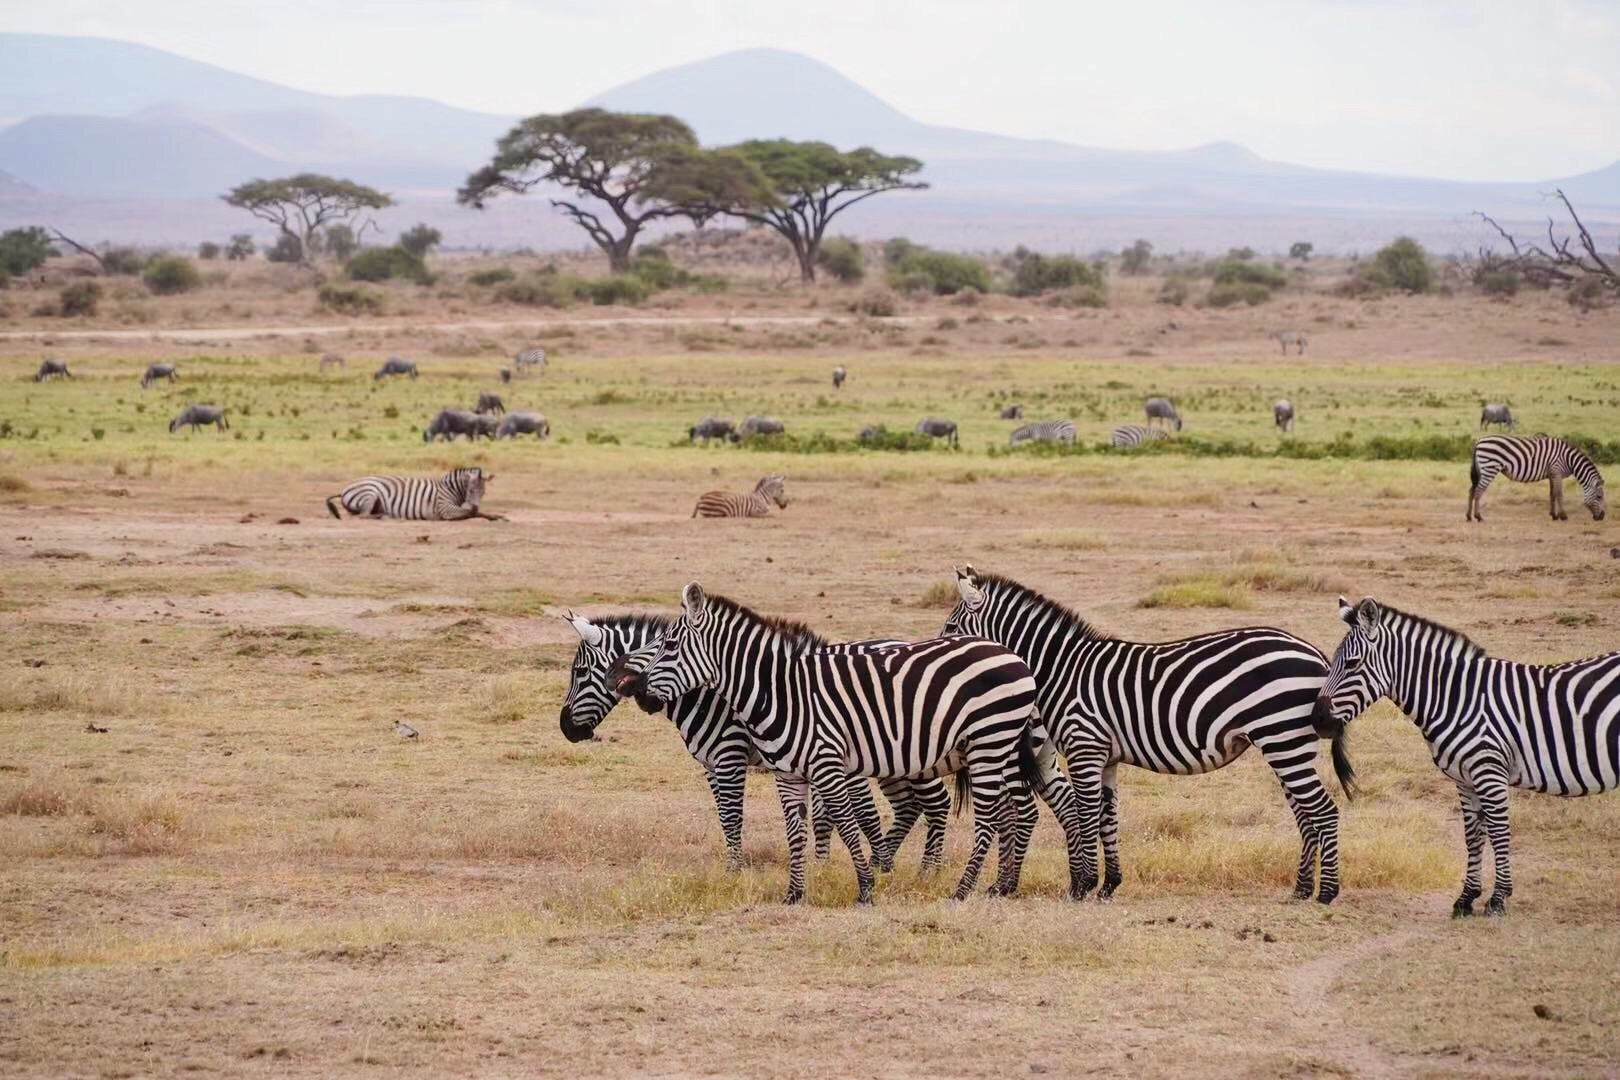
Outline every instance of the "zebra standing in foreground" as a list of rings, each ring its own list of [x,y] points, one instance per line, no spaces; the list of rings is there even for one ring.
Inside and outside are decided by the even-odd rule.
[[[1155,420],[1161,420],[1168,424],[1172,424],[1177,432],[1181,431],[1183,427],[1183,422],[1178,413],[1174,404],[1170,399],[1163,397],[1150,397],[1145,401],[1144,410],[1150,426]]]
[[[1111,431],[1110,444],[1115,447],[1132,448],[1153,442],[1170,440],[1171,436],[1166,430],[1139,425],[1123,425]]]
[[[954,896],[963,900],[971,893],[994,836],[1000,834],[997,894],[1015,890],[1021,865],[1022,806],[1033,808],[1029,787],[1043,785],[1036,743],[1035,684],[1025,663],[993,642],[972,638],[941,638],[860,654],[826,652],[826,643],[802,624],[766,618],[724,597],[709,597],[695,581],[683,591],[683,609],[641,680],[648,694],[666,701],[707,684],[735,704],[761,756],[774,766],[804,775],[827,806],[856,868],[859,904],[871,902],[873,879],[848,794],[848,776],[923,777],[955,767],[954,756],[960,753],[974,811],[974,847]],[[1060,814],[1075,871],[1080,857],[1077,814]]]
[[[42,382],[52,378],[73,378],[65,361],[54,358],[48,358],[41,362],[33,381]]]
[[[200,426],[215,424],[217,433],[230,429],[224,408],[211,405],[194,404],[186,407],[169,423],[169,430],[172,435],[180,428],[190,426],[194,431]]]
[[[389,357],[374,375],[374,381],[394,376],[407,375],[413,379],[418,378],[418,372],[416,364],[398,357]]]
[[[699,498],[691,517],[719,518],[724,517],[767,517],[773,502],[779,509],[785,509],[788,504],[784,488],[785,476],[772,474],[761,479],[750,494],[739,494],[717,491],[706,492]]]
[[[957,424],[953,420],[931,417],[926,417],[918,421],[913,430],[917,433],[926,435],[932,438],[946,438],[949,445],[954,447],[959,445]]]
[[[847,372],[844,366],[840,365],[833,368],[832,379],[835,389],[840,389],[847,377]]]
[[[1327,672],[1327,661],[1316,647],[1284,631],[1262,627],[1233,629],[1170,642],[1137,643],[1104,636],[1069,609],[1012,580],[968,568],[956,571],[960,601],[945,623],[943,633],[982,635],[1013,650],[1030,664],[1039,688],[1038,709],[1067,760],[1083,823],[1083,892],[1096,883],[1096,846],[1101,839],[1105,865],[1099,898],[1111,895],[1119,881],[1117,765],[1121,762],[1164,774],[1189,775],[1221,769],[1255,745],[1278,778],[1303,841],[1293,896],[1309,899],[1320,855],[1320,903],[1330,903],[1339,893],[1338,808],[1318,778],[1316,760],[1318,736],[1332,735],[1332,764],[1348,797],[1354,773],[1347,755],[1343,724],[1313,724],[1313,707]]]
[[[139,384],[143,390],[149,387],[152,383],[161,379],[166,379],[172,384],[176,381],[177,377],[176,365],[169,363],[153,363],[147,368]]]
[[[1508,787],[1566,796],[1592,795],[1620,787],[1620,652],[1553,665],[1522,664],[1491,657],[1465,635],[1366,598],[1354,607],[1340,596],[1338,613],[1350,628],[1335,653],[1316,707],[1320,723],[1346,725],[1375,701],[1386,696],[1420,728],[1436,764],[1458,787],[1468,860],[1461,892],[1453,906],[1453,916],[1469,916],[1482,891],[1481,868],[1486,836],[1494,849],[1495,883],[1484,913],[1502,914],[1513,891],[1509,853]]]
[[[1496,424],[1511,432],[1516,429],[1516,423],[1508,405],[1496,403],[1484,403],[1482,407],[1479,429],[1484,430],[1489,424]]]
[[[483,513],[479,507],[487,483],[494,478],[477,467],[454,469],[441,478],[368,476],[349,484],[341,493],[327,498],[326,505],[333,517],[341,519],[340,506],[354,516],[361,517],[451,521],[478,518],[502,522],[505,517]]]
[[[1483,521],[1482,509],[1485,492],[1498,472],[1517,482],[1532,482],[1544,479],[1549,481],[1549,513],[1554,520],[1568,520],[1563,501],[1563,481],[1572,475],[1581,486],[1584,504],[1595,520],[1603,520],[1606,513],[1603,478],[1587,453],[1566,440],[1546,435],[1527,437],[1498,435],[1481,438],[1474,444],[1471,466],[1471,483],[1466,520]]]
[[[1280,399],[1273,405],[1274,424],[1277,428],[1285,432],[1291,432],[1295,418],[1295,411],[1290,399]]]
[[[514,357],[514,369],[516,374],[521,375],[531,368],[538,368],[543,375],[548,363],[545,349],[536,347],[518,352]]]
[[[1039,421],[1025,424],[1013,431],[1009,438],[1009,446],[1017,446],[1026,441],[1053,441],[1072,445],[1076,438],[1076,426],[1071,419]]]
[[[1298,355],[1303,355],[1307,342],[1307,338],[1302,332],[1290,330],[1280,332],[1274,335],[1281,345],[1282,354],[1287,355],[1290,346],[1296,346]]]

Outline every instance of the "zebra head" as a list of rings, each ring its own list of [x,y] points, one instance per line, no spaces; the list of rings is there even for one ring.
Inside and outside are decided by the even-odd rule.
[[[987,636],[986,627],[987,598],[979,576],[970,564],[955,570],[959,600],[945,624],[943,634],[950,635]]]
[[[758,490],[772,500],[778,508],[785,509],[789,503],[785,494],[785,476],[779,474],[766,477],[760,482]]]
[[[1385,647],[1392,635],[1383,625],[1384,612],[1378,602],[1368,596],[1353,606],[1341,595],[1338,599],[1340,617],[1350,628],[1333,655],[1326,678],[1314,707],[1313,720],[1320,729],[1336,728],[1348,723],[1391,690],[1392,678]]]
[[[1583,502],[1595,521],[1603,521],[1606,515],[1606,507],[1603,481],[1600,475],[1596,475],[1594,469],[1594,478],[1589,485],[1583,485]]]
[[[477,507],[484,497],[486,483],[493,478],[493,474],[486,475],[481,467],[457,468],[445,478],[448,486],[462,494],[461,505]]]
[[[683,591],[683,609],[681,617],[669,626],[657,655],[645,671],[640,684],[641,692],[663,701],[672,701],[716,680],[719,672],[711,647],[711,632],[718,620],[709,607],[708,599],[700,585],[692,581]]]
[[[618,697],[610,691],[608,676],[610,665],[616,659],[614,645],[606,629],[570,612],[563,619],[579,634],[580,642],[573,659],[568,690],[559,717],[561,731],[570,742],[586,741],[592,737],[596,728],[617,703]]]

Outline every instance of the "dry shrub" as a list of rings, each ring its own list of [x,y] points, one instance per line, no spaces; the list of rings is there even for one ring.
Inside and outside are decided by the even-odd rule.
[[[938,608],[947,609],[955,606],[959,598],[959,592],[953,581],[939,581],[931,584],[926,588],[917,602],[917,606],[925,608]]]
[[[126,854],[172,854],[185,850],[191,838],[185,811],[178,796],[171,791],[159,790],[140,794],[109,793],[100,797],[87,807],[88,819],[85,829],[90,835],[108,841],[115,852]]]
[[[1226,584],[1215,575],[1206,573],[1188,576],[1178,581],[1158,586],[1137,602],[1141,608],[1189,608],[1193,607],[1243,609],[1253,606],[1247,589]]]
[[[1085,550],[1102,550],[1108,546],[1105,539],[1089,531],[1067,528],[1025,530],[1021,537],[1024,542],[1034,547],[1076,551]]]
[[[32,486],[22,477],[11,473],[0,473],[0,493],[20,493],[32,490]]]
[[[24,681],[13,682],[0,687],[0,712],[62,712],[93,716],[117,716],[147,713],[153,709],[145,694],[135,689],[121,676],[53,672]]]
[[[525,673],[513,673],[491,679],[486,685],[479,711],[480,718],[491,723],[516,723],[525,720],[533,703],[542,699],[538,689],[536,676]]]
[[[76,789],[55,780],[31,779],[21,787],[14,790],[0,802],[0,814],[30,817],[44,817],[63,816],[70,812],[81,795]]]

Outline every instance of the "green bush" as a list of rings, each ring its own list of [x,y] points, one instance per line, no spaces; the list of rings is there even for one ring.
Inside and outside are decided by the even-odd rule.
[[[502,266],[473,272],[468,279],[469,283],[476,286],[486,287],[498,285],[513,281],[516,275],[510,268]]]
[[[898,302],[893,293],[882,289],[869,289],[850,304],[850,310],[857,314],[873,317],[892,317],[898,314],[899,307]]]
[[[133,276],[141,273],[147,261],[139,252],[131,248],[115,248],[102,252],[101,265],[105,273],[112,276]]]
[[[59,294],[59,314],[64,317],[90,316],[95,314],[101,295],[101,286],[95,281],[80,281],[64,287]]]
[[[1206,295],[1204,303],[1209,307],[1223,308],[1243,303],[1254,307],[1271,299],[1271,291],[1264,285],[1253,283],[1214,284]]]
[[[337,224],[324,229],[322,244],[325,252],[339,262],[345,262],[352,258],[359,247],[359,242],[352,228],[344,224]]]
[[[221,255],[222,249],[220,244],[206,240],[198,245],[197,254],[198,259],[204,261],[216,261]]]
[[[153,293],[159,295],[175,295],[195,290],[203,284],[199,272],[190,260],[177,256],[161,256],[149,261],[142,275],[144,284]]]
[[[692,275],[674,264],[662,249],[655,246],[643,250],[632,260],[629,273],[644,284],[649,293],[670,288],[685,286],[691,281]],[[600,301],[608,304],[615,301]]]
[[[400,245],[387,247],[366,248],[358,252],[348,261],[345,272],[352,281],[380,282],[397,278],[412,280],[420,284],[429,284],[433,280],[423,259]]]
[[[1182,306],[1189,297],[1189,289],[1185,278],[1178,276],[1165,279],[1155,297],[1158,303],[1174,306]]]
[[[1290,247],[1289,252],[1289,258],[1302,261],[1308,261],[1314,250],[1314,244],[1302,241],[1293,243]]]
[[[264,252],[266,259],[271,262],[282,263],[297,263],[302,261],[303,255],[302,242],[295,236],[288,233],[279,234],[276,243]]]
[[[1522,284],[1519,275],[1511,271],[1501,270],[1490,270],[1479,275],[1478,285],[1482,293],[1488,296],[1507,298],[1515,296]]]
[[[922,291],[922,284],[926,281],[926,289],[937,295],[952,295],[966,288],[988,291],[990,284],[988,271],[980,260],[970,256],[915,248],[892,268],[889,274],[891,285],[906,291]]]
[[[49,236],[43,228],[36,226],[9,230],[0,234],[0,276],[20,277],[44,264],[55,252]]]
[[[1046,256],[1036,253],[1027,253],[1015,263],[1012,291],[1016,296],[1031,296],[1052,290],[1089,286],[1106,291],[1106,282],[1099,268],[1076,257],[1067,255]]]
[[[655,290],[635,273],[586,281],[583,290],[593,304],[601,306],[620,304],[633,306],[644,302]]]
[[[1398,289],[1410,293],[1427,293],[1433,284],[1433,270],[1426,251],[1417,241],[1407,237],[1400,237],[1377,252],[1370,267],[1364,272],[1364,276],[1377,287]]]
[[[383,310],[383,298],[372,290],[356,285],[327,284],[320,287],[317,296],[321,306],[338,313],[351,315],[378,314]]]
[[[1138,239],[1129,247],[1122,250],[1121,255],[1121,271],[1128,275],[1135,276],[1146,272],[1152,256],[1153,246],[1150,242],[1144,239]]]
[[[1583,311],[1589,311],[1604,307],[1614,294],[1613,290],[1609,289],[1599,277],[1587,276],[1571,284],[1568,290],[1567,299],[1569,304]]]
[[[1050,306],[1057,307],[1098,309],[1107,307],[1107,292],[1098,285],[1077,286],[1052,293],[1047,298],[1045,303]]]
[[[418,260],[422,260],[437,246],[442,242],[442,235],[438,229],[420,223],[400,235],[397,246]]]
[[[251,257],[256,251],[254,242],[250,234],[232,234],[225,251],[226,258],[231,261],[243,261]]]
[[[817,252],[816,264],[843,284],[852,284],[863,280],[865,272],[864,251],[858,242],[842,237],[834,237],[824,241]]]
[[[1278,268],[1236,259],[1228,258],[1215,266],[1212,277],[1216,285],[1229,285],[1238,284],[1263,286],[1268,289],[1280,289],[1286,287],[1288,280],[1287,275]]]
[[[884,243],[883,254],[885,264],[890,267],[897,266],[913,253],[924,249],[908,239],[902,237],[892,239]]]
[[[547,270],[533,273],[498,286],[495,295],[501,302],[530,306],[554,308],[569,308],[581,298],[584,282],[576,277]]]

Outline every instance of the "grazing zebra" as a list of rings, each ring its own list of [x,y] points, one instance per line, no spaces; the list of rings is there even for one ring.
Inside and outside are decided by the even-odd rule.
[[[1592,795],[1620,787],[1620,652],[1552,665],[1530,665],[1491,657],[1465,635],[1365,598],[1354,608],[1341,596],[1338,610],[1349,629],[1335,653],[1315,708],[1321,724],[1346,725],[1374,702],[1386,696],[1419,727],[1436,764],[1458,787],[1467,855],[1464,881],[1452,915],[1471,916],[1473,902],[1482,894],[1481,863],[1487,835],[1495,856],[1495,884],[1484,913],[1502,914],[1513,891],[1509,855],[1508,787],[1566,796]]]
[[[840,389],[847,377],[847,372],[844,366],[840,365],[833,368],[832,379],[835,389]]]
[[[319,364],[320,371],[324,371],[331,367],[342,367],[346,369],[346,359],[341,355],[331,352],[326,352],[320,357]]]
[[[616,684],[625,674],[638,675],[651,662],[672,619],[655,615],[623,615],[593,621],[570,613],[565,619],[581,638],[573,663],[568,690],[559,719],[562,732],[571,743],[589,739],[620,698]],[[640,702],[666,714],[676,727],[692,757],[705,767],[724,837],[727,870],[741,869],[743,857],[741,834],[746,766],[760,761],[748,733],[725,700],[710,688],[700,688],[667,702],[655,700]],[[891,869],[893,856],[920,812],[928,821],[923,870],[937,869],[942,859],[950,797],[943,781],[884,780],[882,788],[894,808],[894,826],[884,836],[865,778],[852,780],[850,791],[862,829],[874,849],[880,869]],[[803,882],[805,857],[804,808],[809,789],[803,777],[776,774],[787,829],[792,879]],[[858,651],[897,645],[901,642],[857,642],[831,648]],[[826,814],[816,816],[819,857],[820,835]]]
[[[1021,404],[1009,404],[1000,410],[1000,418],[1004,420],[1021,420],[1024,416],[1024,406]]]
[[[503,401],[499,395],[488,392],[481,392],[478,398],[473,411],[478,414],[503,414],[506,410]]]
[[[1509,407],[1505,404],[1487,403],[1482,406],[1480,421],[1480,430],[1484,430],[1489,424],[1496,424],[1503,427],[1510,432],[1516,429],[1516,424]]]
[[[507,414],[500,424],[495,434],[495,438],[511,438],[520,435],[534,434],[540,441],[550,436],[549,422],[541,414],[525,411],[519,411]]]
[[[763,517],[768,515],[772,503],[782,510],[788,505],[784,487],[784,475],[771,475],[761,479],[750,494],[738,494],[716,491],[705,492],[699,499],[691,517],[719,518],[724,517]]]
[[[1025,424],[1012,432],[1009,439],[1009,446],[1017,446],[1026,441],[1049,441],[1073,444],[1076,438],[1076,427],[1071,419],[1038,421]]]
[[[517,375],[522,375],[530,368],[538,368],[543,375],[548,363],[545,349],[536,347],[518,352],[514,357],[514,369]]]
[[[734,426],[730,420],[711,416],[704,418],[688,429],[689,443],[701,438],[706,446],[711,439],[718,438],[733,440],[736,436]]]
[[[1163,397],[1150,397],[1145,401],[1144,410],[1150,425],[1157,419],[1173,425],[1176,431],[1182,430],[1183,424],[1174,404],[1170,399]]]
[[[975,638],[942,638],[863,653],[838,653],[802,624],[763,617],[724,597],[709,597],[695,581],[683,590],[683,611],[664,636],[659,653],[640,678],[647,694],[667,701],[707,684],[734,704],[761,757],[773,766],[804,775],[827,806],[856,870],[859,903],[870,903],[873,881],[848,793],[848,776],[919,777],[955,768],[958,754],[974,811],[974,846],[955,896],[962,900],[971,893],[994,836],[1000,834],[997,894],[1015,891],[1021,865],[1026,805],[1033,829],[1031,787],[1045,784],[1038,758],[1034,680],[1023,660],[992,642]],[[1079,869],[1079,821],[1073,812],[1061,815],[1074,869]],[[793,882],[787,901],[802,899],[802,886]]]
[[[1563,502],[1563,481],[1572,475],[1582,487],[1583,502],[1595,520],[1603,520],[1606,512],[1603,478],[1587,453],[1564,439],[1545,435],[1529,437],[1496,435],[1480,439],[1474,444],[1471,466],[1471,486],[1468,503],[1467,520],[1483,521],[1482,509],[1484,493],[1499,472],[1518,482],[1549,481],[1549,513],[1554,520],[1567,520]]]
[[[374,380],[380,380],[387,377],[402,375],[409,375],[413,380],[419,376],[416,364],[398,357],[389,357],[374,375]]]
[[[917,422],[914,429],[915,433],[927,435],[932,438],[946,438],[952,447],[959,445],[957,424],[953,420],[930,417],[925,417]]]
[[[167,379],[171,384],[176,381],[177,377],[176,365],[169,363],[152,363],[146,370],[140,382],[141,389],[146,389],[154,382],[161,379]]]
[[[459,435],[465,435],[473,442],[481,435],[493,437],[495,430],[495,419],[460,409],[442,409],[423,430],[423,442],[428,443],[443,437],[447,442]]]
[[[1273,404],[1274,426],[1285,432],[1291,432],[1295,418],[1295,411],[1291,402],[1287,399],[1280,399]]]
[[[1236,760],[1253,744],[1277,776],[1303,841],[1293,894],[1300,899],[1311,897],[1316,860],[1320,854],[1320,903],[1330,903],[1339,892],[1338,808],[1316,774],[1317,738],[1331,735],[1333,767],[1348,797],[1353,776],[1342,724],[1313,724],[1313,707],[1327,672],[1327,661],[1316,647],[1284,631],[1263,627],[1237,628],[1170,642],[1139,643],[1106,637],[1069,609],[1010,579],[976,572],[971,566],[956,572],[960,600],[945,624],[944,633],[979,635],[1001,643],[1029,662],[1039,688],[1038,708],[1067,759],[1083,822],[1084,890],[1096,883],[1095,856],[1100,836],[1106,869],[1098,896],[1107,898],[1119,884],[1117,765],[1121,762],[1163,774],[1188,775],[1213,771]]]
[[[54,358],[47,358],[41,364],[33,380],[40,383],[51,378],[72,378],[66,361]]]
[[[1136,425],[1123,425],[1112,430],[1110,441],[1113,447],[1136,447],[1152,442],[1169,440],[1171,437],[1168,432],[1162,429]]]
[[[779,419],[765,416],[749,416],[744,421],[739,431],[739,437],[744,439],[757,435],[776,435],[784,433],[785,429],[784,424]]]
[[[170,434],[175,433],[179,428],[189,426],[194,430],[201,425],[214,424],[218,433],[230,429],[223,407],[193,404],[184,408],[169,424]]]
[[[507,520],[502,516],[483,513],[479,507],[486,485],[494,476],[484,474],[480,467],[454,469],[441,478],[368,476],[349,484],[341,493],[327,498],[326,505],[333,517],[341,519],[339,507],[358,517],[453,521],[478,518],[494,521]]]
[[[1304,333],[1298,331],[1290,330],[1280,332],[1273,336],[1280,342],[1282,355],[1287,355],[1290,346],[1296,346],[1298,355],[1303,355],[1308,341]]]

